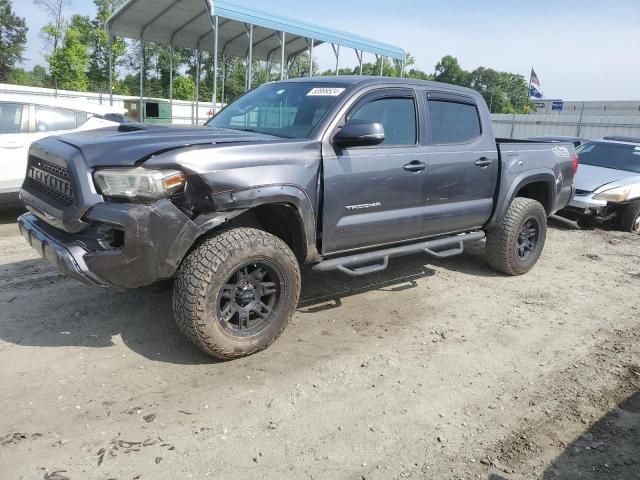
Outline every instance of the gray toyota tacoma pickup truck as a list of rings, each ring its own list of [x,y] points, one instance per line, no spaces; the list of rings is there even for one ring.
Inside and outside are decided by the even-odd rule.
[[[20,195],[30,212],[19,218],[19,229],[30,244],[63,272],[86,283],[118,290],[145,286],[173,278],[173,312],[180,329],[202,350],[221,359],[237,358],[266,348],[282,333],[297,307],[301,283],[300,264],[311,264],[316,271],[338,270],[353,276],[385,270],[391,257],[422,252],[440,258],[461,254],[466,243],[485,241],[489,266],[510,276],[527,273],[538,260],[545,241],[547,216],[566,206],[572,196],[577,161],[572,144],[495,140],[490,115],[482,96],[472,90],[443,84],[389,78],[328,77],[265,84],[234,101],[201,128],[172,128],[134,124],[49,138],[36,142],[29,151],[28,172]]]

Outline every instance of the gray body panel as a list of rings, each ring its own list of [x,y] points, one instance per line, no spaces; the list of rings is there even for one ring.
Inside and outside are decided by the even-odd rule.
[[[573,174],[570,157],[561,158],[552,150],[560,144],[528,143],[496,143],[491,128],[490,114],[482,97],[473,90],[430,82],[362,77],[315,78],[290,81],[346,83],[347,90],[323,118],[309,139],[295,140],[225,129],[145,127],[142,131],[121,131],[110,129],[46,139],[34,145],[32,154],[68,168],[74,192],[73,205],[64,209],[51,207],[37,192],[25,187],[20,195],[35,216],[64,233],[61,245],[68,245],[68,235],[80,235],[102,222],[121,226],[141,232],[130,255],[162,264],[145,270],[145,276],[136,277],[137,268],[122,268],[127,278],[119,286],[135,287],[173,276],[181,258],[198,237],[253,208],[263,205],[282,204],[294,209],[302,227],[303,261],[316,264],[326,257],[421,239],[475,231],[489,227],[500,219],[519,190],[530,181],[543,182],[549,186],[548,214],[565,206],[571,197]],[[357,101],[372,92],[396,89],[412,92],[417,106],[418,138],[416,145],[397,147],[384,146],[336,149],[332,140],[347,112]],[[186,173],[188,181],[184,196],[187,207],[151,204],[131,205],[113,210],[112,203],[97,193],[91,177],[96,168],[134,166],[156,169],[180,169]],[[477,105],[483,133],[468,144],[434,145],[429,137],[427,96],[433,91],[469,99]],[[125,250],[87,253],[88,263],[98,266],[92,277],[104,278],[109,264],[132,266]],[[166,229],[181,237],[169,243],[160,239],[163,219],[180,227]],[[406,165],[418,161],[426,167],[420,171],[406,171]],[[117,275],[110,271],[105,285],[118,287]],[[38,222],[26,219],[24,224],[37,229]],[[170,256],[165,262],[158,259],[158,251]],[[155,250],[151,256],[143,253],[144,248]]]

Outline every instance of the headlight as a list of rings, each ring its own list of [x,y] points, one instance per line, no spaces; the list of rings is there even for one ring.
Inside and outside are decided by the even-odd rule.
[[[98,190],[102,195],[112,197],[133,198],[149,200],[164,198],[180,190],[186,182],[186,178],[184,172],[173,170],[152,170],[140,168],[132,169],[107,169],[99,170],[94,173],[94,181]]]
[[[619,187],[604,191],[605,192],[600,193],[593,197],[595,200],[599,200],[615,202],[623,202],[627,200],[631,192],[631,186],[625,186],[623,187]]]

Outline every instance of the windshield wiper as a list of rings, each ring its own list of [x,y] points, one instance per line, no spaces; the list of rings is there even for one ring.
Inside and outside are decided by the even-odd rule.
[[[263,134],[263,132],[258,131],[258,130],[246,128],[234,128],[234,130],[238,130],[241,131],[254,133]]]
[[[294,137],[291,137],[279,134],[266,132],[248,128],[233,128],[233,130],[235,130],[253,133],[257,133],[257,134],[273,136],[281,138],[290,139]]]

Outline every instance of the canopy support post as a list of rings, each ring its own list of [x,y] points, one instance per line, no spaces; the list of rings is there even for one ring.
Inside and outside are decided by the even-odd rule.
[[[169,77],[169,94],[170,104],[172,111],[172,124],[173,122],[173,69],[174,71],[173,64],[174,48],[173,44],[171,45],[170,46],[170,55],[169,64],[170,68]]]
[[[362,76],[363,74],[363,59],[364,51],[361,51],[355,50],[356,55],[358,59],[359,65],[359,75]]]
[[[332,44],[332,48],[334,52],[336,59],[335,75],[338,76],[339,74],[339,70],[340,50],[340,45],[338,45]]]
[[[226,58],[223,52],[222,63],[222,75],[221,84],[222,82],[221,89],[221,103],[223,109],[225,104],[225,99],[226,67]]]
[[[196,64],[196,79],[195,102],[195,126],[198,126],[199,122],[199,97],[200,75],[200,71],[201,65],[200,67],[201,59],[200,51],[199,49],[195,51],[197,55]]]
[[[285,67],[285,59],[286,37],[286,33],[282,31],[281,36],[281,68],[280,79],[284,81]]]
[[[250,24],[248,29],[249,41],[249,45],[247,61],[247,82],[245,91],[250,90],[252,86],[253,74],[252,70],[253,54],[253,32],[254,28],[253,24]]]
[[[310,64],[309,71],[309,77],[313,77],[313,71],[314,65],[313,61],[314,47],[314,43],[315,43],[314,39],[311,39],[309,45]]]
[[[139,110],[138,117],[140,123],[144,123],[144,117],[143,112],[144,102],[143,98],[144,94],[144,72],[145,46],[143,38],[141,38],[140,63],[139,94]]]
[[[212,114],[215,115],[217,110],[217,103],[218,67],[218,59],[219,37],[219,17],[215,15],[214,20],[214,41],[213,64],[213,77]]]
[[[383,70],[385,57],[381,55],[380,58],[380,76],[383,76]]]
[[[113,74],[112,70],[113,56],[113,47],[112,49],[113,38],[109,32],[109,39],[108,44],[109,52],[108,57],[109,79],[109,98],[110,106],[113,106]]]

